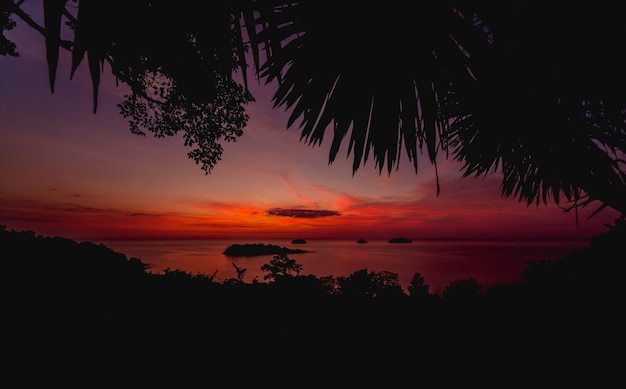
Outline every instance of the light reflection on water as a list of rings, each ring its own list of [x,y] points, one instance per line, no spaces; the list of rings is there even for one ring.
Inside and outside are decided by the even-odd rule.
[[[232,263],[247,269],[243,282],[251,282],[255,278],[262,282],[265,274],[260,267],[271,259],[273,255],[248,257],[229,257],[221,253],[232,244],[261,243],[311,251],[303,254],[287,254],[303,266],[301,275],[312,274],[316,276],[347,276],[358,270],[365,269],[369,271],[390,271],[398,274],[401,285],[406,289],[415,273],[419,271],[432,291],[438,291],[454,280],[472,278],[485,285],[518,281],[528,261],[553,260],[575,249],[588,246],[588,241],[477,241],[415,240],[411,243],[389,243],[385,240],[372,240],[360,245],[353,240],[311,239],[305,244],[292,244],[291,240],[269,239],[257,240],[215,239],[195,240],[124,240],[95,242],[104,244],[114,250],[139,259],[150,266],[149,271],[159,273],[168,268],[181,270],[193,274],[212,274],[217,271],[215,279],[219,281],[238,276]]]

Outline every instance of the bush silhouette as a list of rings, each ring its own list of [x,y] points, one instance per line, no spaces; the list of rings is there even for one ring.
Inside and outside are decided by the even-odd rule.
[[[349,358],[382,373],[409,374],[415,366],[435,366],[435,361],[445,360],[447,369],[479,368],[484,364],[529,378],[550,375],[563,378],[560,366],[574,366],[592,374],[598,364],[611,362],[601,349],[619,337],[624,290],[618,270],[622,253],[614,252],[625,233],[621,222],[615,228],[593,240],[592,245],[555,261],[531,263],[519,283],[483,288],[473,278],[452,281],[440,295],[430,294],[421,274],[415,273],[407,295],[400,289],[397,273],[360,269],[345,277],[300,275],[303,266],[285,256],[275,256],[266,267],[272,282],[216,282],[215,274],[190,274],[176,268],[157,275],[147,272],[148,267],[135,257],[130,259],[101,245],[37,236],[32,231],[18,232],[0,228],[0,243],[5,251],[4,276],[10,297],[3,308],[7,333],[12,334],[5,350],[18,356],[24,348],[36,353],[54,349],[82,350],[74,360],[101,360],[113,350],[123,353],[120,360],[166,361],[173,364],[191,361],[199,352],[205,362],[214,357],[252,369],[280,364],[297,370],[298,362],[332,349],[325,362],[334,365]],[[524,365],[531,352],[539,367]],[[479,359],[476,350],[485,350]],[[413,299],[421,294],[426,300]]]

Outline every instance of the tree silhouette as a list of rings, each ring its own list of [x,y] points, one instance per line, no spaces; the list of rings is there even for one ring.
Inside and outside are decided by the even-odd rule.
[[[481,285],[473,278],[466,278],[452,281],[445,287],[442,293],[442,297],[446,300],[456,303],[461,303],[465,304],[468,303],[477,297],[481,291]]]
[[[245,86],[234,80],[234,72],[246,66],[243,62],[245,49],[240,33],[241,29],[233,15],[231,1],[213,1],[207,4],[191,3],[184,7],[173,6],[171,1],[135,1],[130,7],[125,1],[115,0],[106,2],[73,0],[74,6],[66,0],[43,1],[44,25],[39,25],[21,9],[20,2],[3,1],[0,11],[8,10],[9,22],[1,23],[6,17],[7,11],[1,13],[0,23],[3,32],[12,28],[10,17],[13,13],[45,36],[50,85],[50,91],[54,91],[60,48],[72,50],[70,80],[86,57],[93,86],[93,111],[97,110],[100,78],[107,65],[117,81],[127,85],[131,91],[119,105],[120,113],[127,119],[132,133],[145,136],[147,131],[160,138],[182,134],[185,146],[193,148],[187,154],[208,174],[221,158],[222,150],[221,142],[234,142],[242,135],[248,119],[244,106],[254,99]],[[73,41],[61,40],[64,24],[73,32]]]
[[[423,297],[429,295],[429,285],[425,283],[424,277],[419,272],[415,272],[413,276],[410,284],[408,288],[409,295],[415,297]]]
[[[339,276],[337,280],[340,295],[356,298],[366,298],[371,299],[385,297],[396,297],[405,295],[399,283],[398,273],[383,271],[376,272],[365,269],[361,269],[352,273],[347,277]]]
[[[15,28],[16,24],[15,20],[12,19],[9,4],[10,3],[2,1],[0,4],[0,32],[2,32],[2,35],[0,35],[0,55],[7,55],[15,57],[20,56],[16,50],[16,45],[5,37],[3,31],[9,31]]]
[[[232,263],[232,264],[235,269],[237,273],[237,279],[239,282],[243,282],[244,281],[244,277],[247,270],[247,268],[243,268],[238,266],[234,263]]]
[[[15,2],[3,2],[0,23],[3,32],[13,27],[11,16],[15,14],[45,35],[51,88],[53,92],[59,48],[72,49],[72,75],[86,54],[92,77],[96,109],[99,77],[106,62],[114,75],[133,91],[119,107],[135,134],[151,131],[157,136],[170,136],[182,131],[187,146],[196,147],[188,154],[208,173],[219,160],[222,151],[219,141],[236,141],[248,121],[243,106],[254,99],[247,90],[246,48],[250,47],[256,77],[266,83],[277,82],[273,106],[291,111],[287,128],[300,120],[301,140],[319,146],[328,130],[333,134],[329,162],[334,162],[344,139],[348,137],[348,155],[353,157],[353,174],[372,154],[376,168],[391,173],[405,154],[418,172],[418,157],[424,149],[434,167],[441,156],[463,162],[462,175],[476,177],[502,172],[501,194],[530,204],[554,202],[569,210],[600,201],[598,211],[608,206],[626,215],[626,111],[624,57],[619,49],[626,34],[618,3],[573,3],[524,0],[463,2],[459,1],[360,3],[357,10],[321,0],[295,1],[223,0],[175,7],[171,1],[134,0],[132,8],[120,0],[105,2],[75,1],[77,12],[64,0],[44,1],[44,26],[38,26]],[[64,19],[75,32],[73,42],[59,39]],[[12,53],[11,43],[2,35],[3,54]],[[241,71],[244,85],[235,82],[236,71]]]
[[[261,266],[261,271],[268,272],[264,276],[264,280],[273,280],[275,281],[280,278],[292,276],[292,272],[293,273],[299,274],[302,268],[302,265],[297,263],[294,259],[289,258],[286,254],[278,254],[273,257],[270,262]]]

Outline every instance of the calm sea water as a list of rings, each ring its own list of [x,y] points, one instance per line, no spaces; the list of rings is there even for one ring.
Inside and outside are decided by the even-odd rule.
[[[348,276],[355,271],[365,269],[369,271],[390,271],[398,274],[401,285],[405,288],[409,285],[414,274],[419,272],[430,286],[431,292],[440,291],[453,280],[473,278],[485,286],[518,281],[528,261],[553,260],[576,249],[588,246],[588,241],[414,241],[410,243],[389,243],[385,240],[372,240],[360,245],[353,240],[312,239],[303,244],[292,244],[291,240],[269,239],[259,240],[207,239],[201,240],[121,240],[96,242],[102,243],[114,250],[139,259],[150,266],[149,272],[159,273],[168,268],[181,270],[193,274],[212,274],[217,271],[215,279],[221,281],[238,276],[232,263],[247,269],[243,282],[252,282],[254,277],[263,282],[265,273],[260,268],[274,256],[228,257],[222,253],[230,244],[263,243],[311,251],[301,254],[287,255],[303,266],[301,275],[312,274],[316,276]]]

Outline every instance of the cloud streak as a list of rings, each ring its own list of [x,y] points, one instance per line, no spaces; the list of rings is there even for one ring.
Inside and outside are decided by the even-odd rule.
[[[342,214],[338,211],[332,210],[322,210],[300,209],[292,209],[274,208],[266,211],[268,215],[273,216],[277,216],[297,218],[316,218],[334,216],[338,216]]]

